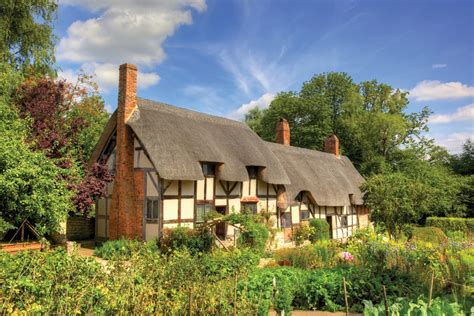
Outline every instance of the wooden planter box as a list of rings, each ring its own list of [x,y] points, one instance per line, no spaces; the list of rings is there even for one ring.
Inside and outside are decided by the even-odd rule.
[[[42,249],[42,245],[38,242],[24,242],[22,243],[1,244],[0,245],[0,250],[3,251],[10,253],[15,253],[20,251],[31,250],[40,250]]]

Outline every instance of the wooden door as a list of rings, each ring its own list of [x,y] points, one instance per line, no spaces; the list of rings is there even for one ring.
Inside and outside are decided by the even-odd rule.
[[[226,236],[226,223],[223,222],[221,223],[216,224],[216,234],[221,240],[225,240]],[[227,214],[226,213],[226,206],[217,206],[216,209],[217,212],[223,215]]]

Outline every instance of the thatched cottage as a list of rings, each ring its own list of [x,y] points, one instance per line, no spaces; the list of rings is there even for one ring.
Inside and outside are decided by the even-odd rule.
[[[214,210],[220,213],[239,212],[244,208],[257,212],[269,212],[276,226],[289,233],[297,225],[311,218],[322,218],[328,220],[333,238],[344,238],[351,235],[353,230],[368,223],[367,209],[362,206],[362,196],[359,187],[363,180],[348,158],[339,154],[339,142],[336,136],[330,136],[326,142],[324,152],[290,146],[290,128],[286,120],[281,119],[276,128],[277,143],[264,142],[244,123],[223,118],[204,114],[136,97],[137,69],[133,64],[120,65],[118,107],[111,117],[92,155],[91,163],[98,161],[106,162],[115,175],[115,180],[107,187],[107,197],[97,201],[96,216],[96,240],[115,239],[121,236],[148,240],[158,237],[165,228],[181,226],[194,227],[200,223],[207,212]],[[234,228],[217,224],[216,233],[221,239],[234,234]]]

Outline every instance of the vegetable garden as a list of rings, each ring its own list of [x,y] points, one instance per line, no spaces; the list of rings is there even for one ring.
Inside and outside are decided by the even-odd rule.
[[[67,253],[61,248],[44,252],[19,253],[15,255],[0,253],[0,309],[3,313],[32,312],[68,314],[77,313],[152,313],[172,315],[188,314],[239,315],[266,315],[270,309],[290,313],[294,310],[346,311],[345,292],[347,296],[347,308],[352,312],[363,312],[367,315],[384,315],[387,307],[393,316],[409,314],[456,315],[473,310],[474,251],[468,237],[463,232],[447,238],[442,244],[423,241],[425,233],[405,241],[393,241],[369,229],[359,231],[345,243],[325,240],[324,234],[318,233],[322,238],[298,247],[264,252],[245,246],[228,251],[220,249],[209,250],[205,234],[180,228],[169,234],[158,243],[123,240],[111,241],[96,249],[96,255],[108,260],[100,264],[96,259]]]

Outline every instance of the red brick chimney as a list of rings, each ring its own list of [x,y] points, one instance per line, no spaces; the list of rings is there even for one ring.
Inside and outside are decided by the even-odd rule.
[[[338,137],[334,134],[327,138],[324,144],[324,151],[328,153],[331,153],[337,156],[338,157],[340,157],[339,145],[339,141]]]
[[[128,238],[141,237],[142,225],[142,211],[138,212],[137,201],[138,203],[137,195],[139,187],[140,177],[134,170],[134,135],[132,129],[125,124],[137,106],[136,96],[137,90],[137,66],[130,64],[122,64],[119,69],[119,85],[118,96],[116,137],[116,172],[112,200],[112,207],[109,216],[109,239],[115,239],[122,236]]]
[[[277,143],[289,146],[290,144],[290,128],[287,120],[283,118],[280,118],[279,122],[277,123],[276,132],[277,132],[276,137],[276,141]]]

